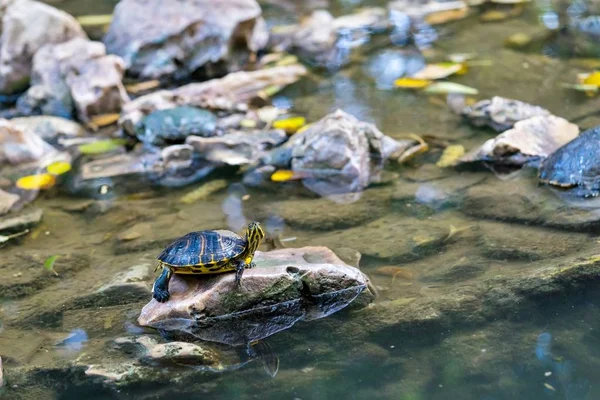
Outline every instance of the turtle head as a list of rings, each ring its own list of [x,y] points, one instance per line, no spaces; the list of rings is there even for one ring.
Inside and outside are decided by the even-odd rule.
[[[258,222],[254,221],[249,224],[246,231],[246,237],[249,255],[252,256],[258,247],[261,241],[265,235],[264,231]]]

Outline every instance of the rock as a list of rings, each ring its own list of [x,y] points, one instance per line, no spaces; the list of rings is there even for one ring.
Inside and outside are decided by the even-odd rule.
[[[137,137],[142,142],[160,146],[169,143],[183,142],[189,135],[196,135],[210,137],[216,133],[217,119],[215,115],[207,110],[186,106],[180,106],[178,107],[154,111],[142,118],[136,128]]]
[[[287,143],[264,157],[263,163],[293,170],[302,179],[305,187],[322,196],[362,191],[371,183],[379,180],[385,159],[398,151],[401,145],[384,135],[372,124],[360,121],[340,109],[314,123],[307,129],[292,136]]]
[[[93,116],[111,113],[119,113],[124,103],[129,102],[129,97],[122,82],[125,71],[125,66],[122,58],[112,55],[108,55],[89,60],[82,64],[72,68],[67,76],[67,83],[80,121],[89,122]]]
[[[385,197],[390,193],[373,188],[367,189],[358,201],[342,206],[327,199],[293,199],[272,203],[266,203],[257,210],[258,219],[262,220],[270,215],[277,215],[284,219],[286,224],[295,229],[302,229],[312,231],[327,231],[343,229],[362,225],[384,216],[391,204]],[[321,212],[315,213],[316,208]]]
[[[250,53],[255,53],[266,45],[268,34],[265,23],[261,16],[261,8],[255,0],[227,0],[216,3],[209,0],[195,0],[187,3],[173,2],[166,0],[155,0],[150,4],[142,0],[127,0],[119,3],[115,9],[113,19],[104,41],[109,52],[121,56],[125,61],[127,70],[141,78],[153,79],[168,76],[184,78],[203,66],[210,72],[209,66],[224,62],[230,72],[239,68],[238,62]]]
[[[128,96],[121,81],[124,71],[122,60],[116,56],[111,55],[107,56],[105,46],[100,42],[93,42],[83,38],[75,38],[65,42],[45,45],[37,52],[33,59],[33,66],[31,86],[25,94],[19,98],[17,103],[18,113],[25,115],[36,115],[41,114],[52,115],[71,119],[75,110],[80,120],[87,122],[92,115],[115,112],[119,112],[123,103],[129,100]]]
[[[88,294],[79,297],[71,301],[63,307],[64,310],[73,309],[107,307],[133,303],[141,301],[147,298],[151,295],[151,283],[153,275],[152,272],[154,266],[147,263],[130,266],[122,272],[114,276],[110,282],[104,284],[94,291]]]
[[[464,201],[461,205],[461,211],[470,216],[489,219],[552,227],[580,231],[586,231],[592,229],[600,224],[600,217],[594,209],[577,208],[577,204],[570,205],[548,191],[538,188],[534,181],[522,177],[509,181],[502,181],[496,180],[469,188],[466,192]]]
[[[333,22],[334,27],[338,32],[342,31],[365,30],[376,32],[385,31],[389,26],[388,12],[385,8],[379,7],[370,7],[368,8],[360,8],[355,13],[338,17]]]
[[[433,271],[429,273],[421,275],[420,281],[430,283],[459,284],[483,276],[489,268],[489,263],[487,260],[479,258],[463,258],[449,265],[441,265]]]
[[[64,281],[72,277],[77,272],[89,266],[91,261],[88,256],[74,253],[72,254],[59,254],[53,269],[59,274],[57,276],[44,268],[44,262],[46,258],[36,254],[31,254],[12,256],[6,256],[3,263],[0,267],[0,271],[4,277],[0,285],[0,297],[4,299],[12,299],[30,295],[57,282]]]
[[[118,123],[130,134],[135,136],[135,127],[142,118],[153,111],[171,108],[178,106],[185,105],[208,109],[237,111],[247,109],[250,101],[258,96],[266,88],[276,86],[283,87],[297,81],[302,76],[306,74],[306,68],[299,64],[277,67],[248,72],[242,71],[229,74],[222,78],[214,79],[200,83],[193,83],[171,90],[163,90],[142,96],[124,105],[122,115]]]
[[[64,118],[43,115],[45,116],[34,116],[19,118],[12,118],[10,122],[16,129],[34,133],[45,141],[51,144],[59,144],[63,138],[72,138],[84,136],[85,130],[82,125]]]
[[[151,231],[151,225],[148,223],[139,223],[118,234],[117,238],[122,241],[127,241],[134,240]]]
[[[336,46],[337,38],[337,33],[334,24],[334,19],[328,11],[324,10],[316,10],[309,16],[303,19],[297,29],[294,33],[292,41],[291,51],[297,53],[302,57],[306,58],[320,66],[329,67],[337,67],[345,64],[338,59],[340,55]]]
[[[267,131],[257,131],[253,132],[231,131],[224,136],[207,138],[196,136],[190,136],[186,139],[186,143],[192,146],[197,153],[203,158],[213,163],[237,166],[236,165],[254,164],[269,150],[278,146],[287,140],[287,134],[282,130],[271,130]]]
[[[554,258],[577,252],[585,247],[590,242],[587,234],[568,233],[540,228],[493,222],[480,222],[477,227],[481,233],[478,246],[485,257],[496,260],[521,261],[532,261],[547,258]]]
[[[4,371],[2,362],[2,358],[0,356],[0,390],[4,385]]]
[[[473,105],[458,110],[462,116],[472,124],[478,127],[488,126],[500,132],[510,129],[518,122],[536,116],[548,116],[552,114],[549,111],[537,106],[516,100],[496,96],[491,99],[483,100]]]
[[[391,90],[395,88],[394,81],[403,76],[408,75],[412,75],[425,67],[425,59],[419,51],[412,49],[385,49],[378,52],[369,59],[366,68],[368,72],[375,81],[377,89],[384,90]]]
[[[28,208],[17,213],[13,213],[0,217],[0,233],[4,234],[7,233],[16,233],[33,227],[40,223],[43,215],[43,210],[36,208]]]
[[[179,365],[209,366],[215,368],[221,367],[220,362],[221,356],[214,350],[208,347],[197,344],[185,342],[180,342],[158,343],[154,338],[147,336],[129,337],[115,339],[114,343],[119,347],[134,345],[141,349],[140,361],[142,364]]]
[[[557,187],[567,189],[576,196],[585,197],[597,197],[600,193],[600,180],[598,155],[600,154],[600,146],[598,141],[600,138],[600,126],[585,131],[577,138],[561,147],[543,162],[539,171],[539,178],[540,182]]]
[[[2,19],[2,33],[0,37],[0,63],[3,67],[0,73],[0,93],[10,94],[18,92],[26,88],[29,82],[34,54],[43,46],[50,43],[60,43],[76,37],[86,38],[84,31],[73,17],[66,13],[43,3],[29,0],[14,0],[9,3],[5,1],[0,12]]]
[[[0,216],[5,214],[9,212],[12,208],[18,201],[20,197],[18,195],[6,192],[5,191],[0,189]]]
[[[462,227],[464,223],[456,218],[446,218],[442,220],[428,219],[421,220],[413,217],[405,216],[401,218],[392,218],[385,216],[369,223],[337,232],[335,235],[327,234],[311,236],[311,242],[315,241],[323,244],[331,248],[348,247],[355,249],[365,256],[396,263],[413,261],[439,252],[456,241],[474,235],[465,232],[463,236],[451,237],[451,224]]]
[[[245,345],[251,341],[262,339],[290,327],[300,320],[312,320],[325,317],[345,307],[359,296],[372,296],[366,288],[368,280],[359,270],[346,265],[329,249],[322,247],[307,247],[299,249],[284,249],[265,253],[257,251],[255,259],[257,267],[244,271],[241,290],[233,290],[234,274],[221,274],[203,279],[191,276],[174,275],[170,283],[171,299],[164,304],[153,300],[144,307],[138,320],[138,324],[163,330],[189,333],[201,339],[233,345]]]
[[[516,122],[513,128],[503,132],[495,138],[487,141],[479,148],[474,150],[460,158],[460,162],[484,161],[499,164],[519,166],[532,163],[536,164],[545,159],[561,147],[577,137],[580,128],[566,120],[552,115],[547,116],[537,116]]]
[[[4,119],[0,119],[0,165],[5,162],[15,165],[37,161],[45,156],[55,152],[55,149],[34,133],[19,129],[9,121]]]

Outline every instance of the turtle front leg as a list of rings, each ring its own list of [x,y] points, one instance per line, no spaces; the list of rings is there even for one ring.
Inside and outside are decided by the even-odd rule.
[[[244,271],[247,265],[244,260],[239,260],[235,266],[236,272],[235,280],[237,288],[241,288],[242,287],[241,283],[241,279]]]
[[[164,265],[161,265],[163,270],[160,276],[156,280],[153,286],[152,293],[153,291],[153,298],[162,303],[168,301],[170,294],[168,290],[169,282],[172,275],[172,270]]]

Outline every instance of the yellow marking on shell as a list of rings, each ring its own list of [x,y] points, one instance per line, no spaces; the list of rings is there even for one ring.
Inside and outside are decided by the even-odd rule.
[[[200,238],[202,241],[202,243],[200,245],[200,257],[197,258],[202,258],[202,257],[204,254],[204,247],[205,243],[203,242],[207,239],[204,238],[204,236],[200,236]]]

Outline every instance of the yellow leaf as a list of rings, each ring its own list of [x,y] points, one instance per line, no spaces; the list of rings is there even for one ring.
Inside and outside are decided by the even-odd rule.
[[[152,89],[154,89],[160,86],[160,82],[157,80],[151,80],[149,81],[141,82],[125,86],[126,91],[130,93],[134,94]]]
[[[71,170],[71,166],[69,163],[62,161],[58,161],[51,164],[46,167],[48,173],[52,175],[61,175]]]
[[[585,85],[592,85],[600,87],[600,73],[599,71],[595,71],[585,78],[582,83]]]
[[[446,23],[452,21],[459,20],[464,18],[468,15],[469,11],[469,7],[458,8],[460,9],[449,10],[445,10],[432,13],[428,14],[425,18],[425,22],[431,25],[437,25]]]
[[[271,180],[274,182],[285,182],[293,179],[295,174],[294,175],[294,171],[288,170],[278,170],[271,175]]]
[[[251,119],[244,119],[240,121],[240,127],[250,129],[255,128],[257,125],[256,121]]]
[[[294,133],[300,128],[306,124],[306,121],[304,117],[293,117],[289,118],[277,120],[273,122],[273,128],[278,129],[282,129],[289,133]]]
[[[99,154],[104,153],[115,150],[125,143],[125,140],[121,139],[108,139],[89,143],[78,146],[78,150],[83,154]]]
[[[441,168],[444,168],[455,165],[458,159],[464,155],[465,151],[464,147],[461,145],[452,145],[447,147],[446,147],[436,165]]]
[[[106,114],[103,114],[92,117],[90,123],[98,127],[102,127],[114,124],[118,121],[120,117],[120,113],[110,113]]]
[[[18,188],[26,190],[34,190],[47,189],[51,187],[55,184],[56,180],[54,176],[46,173],[42,174],[32,175],[22,177],[16,181],[16,185]]]
[[[82,27],[94,26],[98,26],[109,25],[111,22],[113,17],[112,14],[107,14],[103,15],[91,15],[81,16],[77,17],[77,20]]]
[[[411,77],[415,79],[428,80],[434,80],[447,78],[447,77],[459,72],[459,71],[464,70],[465,66],[464,63],[460,63],[444,62],[445,63],[428,64],[421,70]]]
[[[406,78],[401,78],[394,81],[394,85],[399,88],[410,89],[421,89],[426,87],[432,82],[429,80],[422,79]]]

